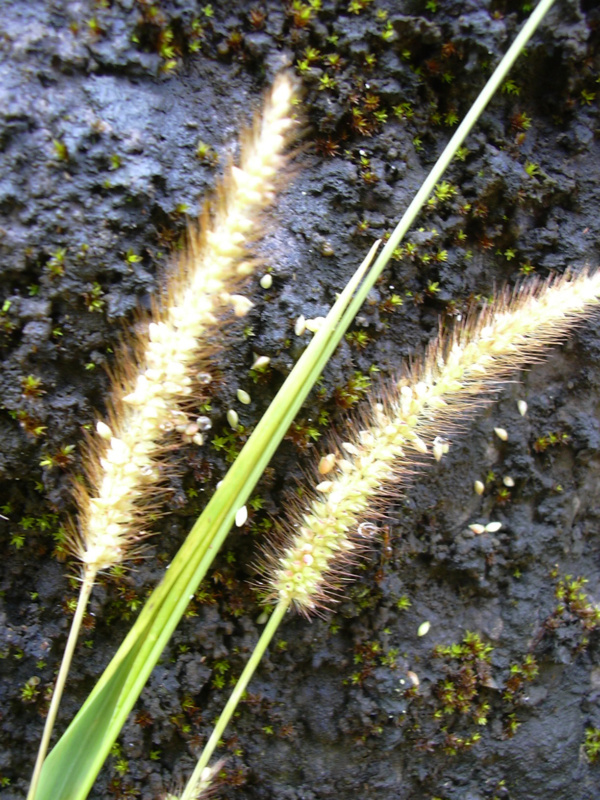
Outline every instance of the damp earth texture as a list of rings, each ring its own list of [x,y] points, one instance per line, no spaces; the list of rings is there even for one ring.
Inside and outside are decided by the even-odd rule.
[[[129,570],[115,568],[95,586],[56,727],[62,732],[88,694],[216,486],[310,339],[312,321],[324,316],[374,240],[389,233],[531,9],[525,0],[272,0],[207,4],[190,0],[13,0],[3,4],[0,31],[0,798],[24,800],[78,588],[64,542],[86,441],[105,411],[110,372],[184,242],[186,230],[238,148],[238,134],[281,69],[289,69],[301,86],[302,137],[277,201],[263,217],[255,248],[260,264],[243,290],[255,306],[225,327],[193,399],[197,441],[173,433],[165,459],[165,484],[145,552]],[[225,736],[217,797],[244,800],[543,800],[592,800],[600,794],[600,316],[593,316],[543,362],[526,371],[463,427],[438,444],[441,461],[417,473],[409,489],[391,493],[381,514],[363,524],[366,552],[339,603],[311,621],[289,614]],[[158,799],[182,786],[263,626],[258,563],[263,545],[310,470],[340,441],[365,392],[419,354],[439,331],[480,306],[500,286],[600,264],[600,11],[592,0],[557,0],[369,297],[248,503],[246,520],[235,528],[155,669],[89,797]]]

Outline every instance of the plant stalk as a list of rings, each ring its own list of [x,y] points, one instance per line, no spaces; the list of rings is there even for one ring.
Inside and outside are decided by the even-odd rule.
[[[180,800],[194,800],[197,796],[196,789],[201,779],[203,771],[207,766],[237,706],[264,654],[290,605],[289,601],[281,600],[273,611],[259,639],[218,720],[210,737],[203,750],[192,775],[187,784]]]
[[[75,614],[72,621],[70,630],[53,693],[40,744],[28,794],[26,800],[33,800],[37,790],[43,764],[48,750],[51,737],[65,685],[90,595],[98,572],[86,568],[82,581]]]

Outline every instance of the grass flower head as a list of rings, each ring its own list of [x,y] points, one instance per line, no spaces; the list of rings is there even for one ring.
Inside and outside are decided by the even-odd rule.
[[[269,552],[265,568],[271,599],[292,603],[306,614],[336,598],[336,586],[347,574],[348,566],[378,528],[365,520],[391,484],[406,479],[429,452],[439,461],[447,448],[446,437],[464,417],[465,413],[481,406],[515,370],[536,359],[546,346],[560,341],[575,322],[597,304],[600,293],[600,273],[583,273],[576,277],[557,278],[546,282],[532,282],[502,296],[460,325],[448,337],[441,335],[430,345],[424,357],[391,386],[384,401],[372,401],[370,409],[357,422],[355,435],[320,460],[317,483],[307,504],[296,509],[286,530],[286,543],[281,551]]]
[[[231,166],[216,199],[214,214],[205,211],[201,226],[190,231],[187,246],[175,274],[166,287],[162,301],[145,325],[145,332],[135,347],[134,359],[123,365],[115,381],[108,422],[100,422],[87,459],[88,488],[78,489],[80,517],[73,548],[91,575],[122,561],[142,536],[143,500],[152,494],[161,479],[160,457],[166,432],[174,431],[201,445],[203,441],[201,423],[188,418],[184,404],[198,382],[210,382],[207,361],[214,351],[213,341],[225,309],[230,308],[235,316],[244,316],[253,305],[241,292],[243,280],[255,267],[248,259],[247,242],[255,240],[258,216],[273,199],[278,176],[285,162],[285,151],[294,123],[292,117],[294,86],[290,77],[284,74],[277,79],[268,97],[263,112],[244,141],[239,167]]]

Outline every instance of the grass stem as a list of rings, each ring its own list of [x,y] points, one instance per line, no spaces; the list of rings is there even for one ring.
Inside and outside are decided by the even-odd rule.
[[[77,604],[53,693],[49,710],[47,715],[28,794],[26,800],[33,800],[36,793],[44,760],[47,753],[54,725],[67,678],[87,605],[95,580],[97,572],[95,570],[85,569]]]
[[[258,641],[219,718],[211,735],[203,750],[192,775],[185,788],[180,800],[195,800],[198,796],[198,786],[202,783],[203,774],[235,710],[264,654],[290,605],[290,601],[282,600],[275,607]]]

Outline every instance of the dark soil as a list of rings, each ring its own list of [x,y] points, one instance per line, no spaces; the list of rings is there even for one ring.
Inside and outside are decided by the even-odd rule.
[[[146,307],[204,194],[211,189],[265,88],[283,66],[302,73],[307,130],[295,173],[266,221],[261,252],[274,277],[271,290],[250,286],[255,309],[231,331],[210,400],[214,439],[228,434],[225,416],[241,386],[252,394],[252,404],[238,410],[249,432],[306,344],[292,333],[296,318],[323,315],[375,238],[390,230],[527,15],[524,0],[324,2],[318,11],[304,1],[206,4],[192,0],[4,0],[0,22],[0,345],[2,352],[0,427],[0,513],[1,797],[24,799],[77,588],[64,558],[62,525],[75,510],[70,491],[85,433],[104,410],[110,368],[123,331],[133,327],[136,308]],[[600,757],[594,764],[593,729],[600,729],[600,638],[595,603],[600,601],[600,319],[596,317],[504,392],[500,401],[467,422],[442,463],[422,473],[409,492],[391,505],[381,538],[337,609],[311,622],[290,617],[258,673],[221,749],[227,759],[219,796],[252,800],[310,800],[355,798],[442,800],[591,800],[600,796]],[[182,783],[261,630],[259,601],[251,587],[260,541],[320,449],[314,435],[342,427],[367,381],[393,372],[437,332],[439,319],[461,315],[500,285],[597,263],[600,234],[599,52],[600,12],[592,0],[559,0],[445,177],[452,187],[424,212],[403,256],[392,262],[258,488],[249,524],[233,535],[156,668],[90,796],[156,798]],[[228,465],[226,451],[210,445],[180,448],[164,515],[145,559],[121,579],[104,578],[96,589],[57,725],[61,732],[89,692]],[[270,356],[272,370],[255,384],[249,372],[255,353]],[[500,520],[501,530],[474,536],[468,525]],[[476,478],[487,484],[483,497],[472,491]],[[506,443],[493,434],[495,426],[509,431]],[[516,409],[519,398],[529,403],[525,417]]]

